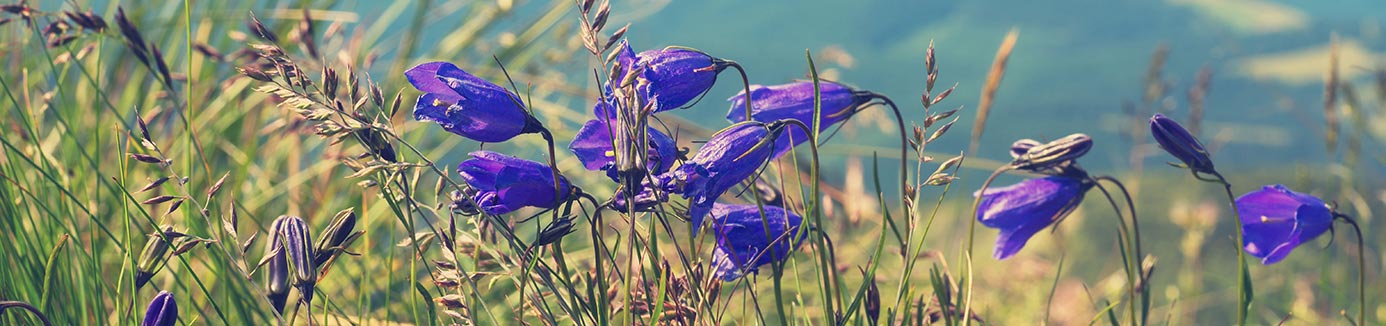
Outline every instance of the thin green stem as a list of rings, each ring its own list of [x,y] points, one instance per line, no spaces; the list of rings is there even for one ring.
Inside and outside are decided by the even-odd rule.
[[[1232,190],[1232,186],[1221,174],[1214,172],[1213,175],[1223,186],[1236,220],[1235,240],[1237,246],[1239,274],[1238,279],[1238,290],[1237,325],[1242,326],[1246,325],[1248,310],[1254,291],[1249,278],[1249,274],[1245,256],[1245,252],[1242,248],[1244,243],[1243,228],[1243,222],[1236,204],[1236,200]]]

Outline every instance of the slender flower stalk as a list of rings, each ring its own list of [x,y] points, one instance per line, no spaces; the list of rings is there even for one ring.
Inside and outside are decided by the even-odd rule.
[[[1219,173],[1215,170],[1209,153],[1199,140],[1180,124],[1172,119],[1158,113],[1150,118],[1151,133],[1162,149],[1183,162],[1179,167],[1188,168],[1195,178],[1201,181],[1217,183],[1221,184],[1236,217],[1235,240],[1239,246],[1244,243],[1243,219],[1232,190],[1232,185]],[[1238,249],[1238,294],[1237,325],[1242,326],[1246,325],[1249,306],[1254,296],[1254,292],[1247,265],[1245,251]]]

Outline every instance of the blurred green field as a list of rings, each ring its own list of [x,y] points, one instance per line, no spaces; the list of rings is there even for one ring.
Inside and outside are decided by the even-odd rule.
[[[603,64],[583,49],[575,1],[341,2],[41,2],[10,6],[0,16],[4,129],[0,134],[0,265],[0,301],[28,303],[58,325],[127,325],[142,320],[146,303],[160,290],[172,292],[179,303],[180,324],[448,325],[578,324],[558,307],[564,299],[610,292],[618,307],[633,286],[558,293],[529,281],[527,293],[549,292],[542,300],[519,296],[521,280],[566,277],[531,271],[483,219],[448,215],[446,186],[433,171],[451,171],[467,153],[482,148],[542,161],[548,153],[543,139],[533,135],[483,146],[413,119],[409,112],[418,93],[404,80],[403,70],[425,61],[447,60],[489,80],[505,80],[497,60],[520,86],[532,110],[559,140],[557,167],[588,192],[606,199],[616,187],[601,174],[587,171],[564,147],[588,116],[599,87],[590,75]],[[822,196],[812,196],[809,150],[770,164],[765,179],[786,186],[788,202],[822,209],[823,229],[831,238],[832,267],[819,262],[824,247],[806,242],[784,267],[781,316],[767,266],[759,276],[721,285],[718,302],[698,309],[698,324],[828,324],[826,305],[820,277],[829,269],[841,278],[835,289],[850,302],[864,283],[861,271],[876,250],[881,309],[899,316],[938,307],[929,268],[959,276],[973,192],[1004,159],[1010,136],[1051,139],[1073,132],[1091,132],[1102,145],[1089,154],[1091,173],[1118,177],[1133,191],[1146,251],[1156,260],[1150,281],[1152,325],[1229,325],[1237,314],[1234,223],[1221,189],[1161,163],[1170,160],[1141,129],[1150,113],[1174,109],[1187,117],[1189,82],[1163,79],[1196,73],[1186,59],[1174,67],[1146,66],[1158,44],[1120,44],[1124,50],[1091,63],[1113,76],[1094,76],[1082,84],[1129,85],[1130,97],[1053,83],[1052,90],[1016,89],[1050,77],[1034,70],[1051,60],[1021,47],[1013,55],[979,153],[969,153],[951,186],[921,187],[913,214],[903,212],[897,166],[902,158],[911,166],[906,179],[927,178],[939,163],[966,151],[985,74],[1004,27],[988,26],[986,34],[939,27],[940,88],[959,84],[941,108],[961,107],[959,124],[924,152],[937,160],[927,164],[900,157],[892,115],[874,108],[856,117],[820,149]],[[1386,164],[1386,70],[1380,67],[1382,38],[1344,37],[1349,59],[1330,114],[1339,123],[1323,126],[1322,94],[1302,91],[1322,84],[1267,91],[1302,108],[1271,113],[1275,120],[1241,124],[1231,117],[1259,113],[1218,108],[1258,89],[1246,84],[1211,91],[1203,134],[1221,165],[1239,194],[1276,182],[1333,201],[1365,228],[1367,251],[1359,253],[1350,230],[1312,241],[1277,265],[1250,267],[1256,290],[1249,324],[1338,325],[1365,309],[1367,326],[1386,320],[1380,224],[1374,215],[1386,208],[1382,169]],[[1051,232],[1040,232],[1017,257],[999,262],[989,256],[996,231],[978,229],[972,306],[986,325],[1111,325],[1107,310],[1123,315],[1127,288],[1112,208],[1094,192],[1080,209]],[[597,257],[585,224],[559,246],[535,251],[543,261],[563,252],[570,265],[559,269],[583,275],[602,261],[649,279],[689,277],[709,260],[712,240],[688,237],[686,221],[609,213],[602,227],[616,244],[614,257]],[[314,305],[277,316],[263,299],[264,273],[251,273],[262,258],[270,221],[281,215],[302,216],[317,233],[346,208],[356,211],[364,236],[333,262],[317,284]],[[333,69],[345,103],[385,127],[403,161],[422,165],[360,172],[371,150],[349,135],[327,140],[280,95],[270,95],[244,68],[264,67],[258,55],[273,43],[305,69],[301,75],[326,85],[324,67]],[[757,50],[740,48],[727,56],[747,64],[754,83],[772,84],[807,76],[806,47],[825,77],[870,87],[874,72],[912,79],[888,86],[910,124],[927,116],[915,99],[923,91],[925,38],[893,47],[890,56],[919,58],[908,68],[856,59],[827,44],[772,44],[790,57],[755,57]],[[728,72],[701,104],[661,119],[684,148],[695,148],[725,124],[723,96],[740,90],[740,81]],[[631,39],[686,42],[737,37],[688,31],[677,35],[647,17],[661,2],[616,1],[606,33],[632,22]],[[144,245],[162,224],[204,240],[167,259],[143,289],[133,283]],[[1036,119],[1014,103],[1032,100],[1039,107],[1058,105],[1038,92],[1079,93],[1130,106],[1080,111],[1077,117]],[[505,216],[517,238],[531,243],[551,217],[532,209]],[[469,284],[441,286],[439,260],[457,261],[474,276]],[[1357,306],[1357,255],[1366,256],[1367,307]],[[40,321],[17,308],[0,310],[0,324],[33,325]],[[117,25],[119,7],[150,46],[132,45],[127,27]],[[654,324],[653,317],[612,312],[610,324]],[[1235,21],[1236,32],[1286,28],[1275,22]],[[77,25],[71,16],[89,12],[104,21],[102,28]],[[438,230],[455,229],[456,249],[439,246]],[[1223,7],[1194,4],[1199,13],[1228,19]],[[272,41],[256,35],[251,12],[276,36]],[[1293,140],[1279,148],[1252,145],[1285,134]],[[465,308],[447,307],[447,295],[464,296]],[[869,324],[862,311],[849,311],[850,324]],[[682,44],[714,52],[727,44]],[[773,11],[764,4],[746,4],[748,12]],[[166,164],[141,162],[135,154],[167,160]],[[1321,140],[1329,133],[1341,140],[1324,149]],[[629,229],[652,243],[631,244]],[[1020,176],[1002,176],[995,186],[1020,181]],[[1299,125],[1257,129],[1287,119]],[[1263,1],[1218,1],[1231,6]],[[1251,155],[1274,149],[1290,154]],[[924,249],[908,259],[909,246]],[[755,63],[768,65],[760,78]],[[918,264],[905,276],[905,262]],[[635,44],[638,49],[670,44]],[[888,10],[874,3],[865,10]]]

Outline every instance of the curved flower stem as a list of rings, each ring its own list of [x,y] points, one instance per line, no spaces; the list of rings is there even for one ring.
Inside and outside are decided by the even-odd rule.
[[[1106,181],[1116,186],[1122,193],[1127,205],[1131,226],[1131,236],[1133,241],[1132,246],[1134,250],[1133,264],[1134,265],[1138,283],[1132,286],[1139,285],[1141,295],[1142,313],[1140,319],[1140,325],[1146,324],[1148,320],[1149,294],[1149,281],[1146,276],[1143,264],[1145,257],[1143,252],[1139,226],[1136,209],[1131,194],[1122,182],[1111,176],[1099,176],[1094,179],[1098,181]]]
[[[743,82],[745,99],[745,120],[752,120],[752,115],[751,94],[748,76],[743,67],[737,62],[729,60],[724,60],[727,65],[736,69],[738,72]]]
[[[830,324],[834,321],[834,314],[838,313],[834,306],[833,295],[836,285],[829,249],[829,245],[826,241],[826,236],[820,235],[817,239],[820,250],[815,250],[819,255],[819,264],[824,270],[822,282],[824,290],[823,299],[830,312],[824,316]],[[818,141],[816,137],[808,137],[812,157],[811,174],[811,198],[820,198],[819,179],[820,168],[819,163]],[[779,297],[781,293],[779,285],[782,274],[777,266],[775,276],[775,287],[777,304],[782,322],[787,325],[788,323],[783,304]],[[798,120],[792,119],[785,119],[780,121],[797,127],[811,135],[816,135],[809,126]],[[814,219],[814,225],[823,225],[821,210],[821,205],[815,203],[809,213]],[[791,247],[808,234],[807,228],[800,227],[794,238],[790,240]],[[841,301],[840,292],[836,298]]]
[[[1365,275],[1366,271],[1365,266],[1365,247],[1364,238],[1360,226],[1349,216],[1335,212],[1334,218],[1350,225],[1355,232],[1358,248],[1358,263],[1359,267],[1358,278],[1359,306],[1358,317],[1356,323],[1358,325],[1367,325],[1365,318],[1366,301],[1365,296]]]
[[[1137,321],[1138,316],[1136,303],[1137,299],[1136,293],[1138,284],[1137,277],[1139,273],[1139,267],[1138,258],[1128,254],[1127,250],[1133,250],[1135,246],[1132,243],[1134,238],[1133,233],[1122,219],[1123,215],[1119,205],[1111,194],[1101,183],[1097,182],[1097,178],[1088,177],[1100,191],[1101,191],[1111,205],[1118,217],[1120,245],[1122,252],[1123,268],[1126,272],[1127,282],[1128,301],[1127,305],[1130,314],[1129,318],[1132,326],[1139,325]]]
[[[1223,186],[1236,220],[1235,238],[1237,247],[1239,272],[1238,292],[1237,325],[1242,326],[1246,325],[1248,310],[1253,294],[1253,288],[1249,276],[1249,272],[1245,257],[1243,229],[1243,222],[1236,204],[1236,200],[1232,190],[1231,184],[1219,173],[1213,171],[1213,175]]]
[[[907,166],[906,162],[907,158],[907,148],[908,141],[906,131],[900,111],[894,102],[888,97],[882,94],[875,93],[871,93],[871,96],[878,100],[882,101],[882,104],[890,108],[895,116],[899,133],[900,141],[900,168],[902,205],[903,199],[907,194],[907,188],[908,184],[906,180]],[[909,210],[906,211],[908,215]]]
[[[11,308],[21,308],[28,311],[34,315],[46,326],[51,325],[51,321],[39,309],[27,303],[18,301],[0,301],[0,314],[3,314],[4,310]]]
[[[971,210],[970,221],[968,228],[968,237],[965,255],[965,271],[964,275],[972,275],[973,264],[972,261],[972,256],[975,240],[975,227],[978,222],[976,218],[981,201],[985,191],[994,180],[997,177],[1003,173],[1012,169],[1011,165],[1005,165],[995,170],[984,182],[974,199]],[[963,309],[960,313],[964,316],[964,324],[970,323],[971,318],[965,318],[971,314],[972,290],[973,281],[972,277],[965,278],[964,302]]]

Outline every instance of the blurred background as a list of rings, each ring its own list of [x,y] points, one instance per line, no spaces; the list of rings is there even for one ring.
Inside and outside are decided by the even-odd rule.
[[[943,195],[922,261],[953,265],[966,232],[971,194],[993,168],[1009,160],[1008,145],[1019,138],[1054,139],[1078,132],[1091,134],[1097,146],[1080,162],[1092,172],[1120,178],[1134,190],[1147,252],[1159,259],[1152,280],[1156,324],[1187,325],[1227,322],[1236,302],[1231,214],[1218,186],[1194,180],[1150,141],[1146,123],[1152,113],[1165,113],[1197,131],[1239,194],[1277,183],[1333,201],[1366,228],[1368,281],[1381,276],[1383,258],[1376,214],[1386,206],[1386,0],[944,1],[728,1],[614,0],[606,33],[630,23],[626,37],[637,52],[679,44],[745,65],[751,84],[778,84],[808,77],[805,51],[811,52],[823,77],[892,96],[910,122],[923,120],[924,53],[932,42],[940,66],[939,88],[958,87],[937,109],[962,108],[955,129],[927,149],[939,162],[969,150],[979,97],[1000,43],[1012,29],[1019,34],[981,136],[952,189],[924,188],[922,215]],[[492,81],[505,80],[495,62],[502,62],[560,141],[559,167],[591,193],[610,193],[612,185],[595,173],[588,174],[562,149],[589,113],[598,88],[592,74],[601,61],[588,55],[577,36],[578,15],[573,0],[135,2],[131,1],[27,1],[42,12],[91,11],[113,25],[117,7],[123,8],[147,40],[161,48],[177,83],[165,88],[134,57],[114,27],[101,33],[63,32],[76,37],[53,47],[42,25],[57,16],[41,16],[35,29],[11,13],[0,29],[0,53],[5,53],[5,155],[1,157],[6,241],[0,241],[0,261],[20,268],[0,271],[0,298],[48,303],[74,324],[127,322],[130,293],[103,283],[99,275],[126,275],[151,225],[132,219],[134,203],[120,193],[164,174],[154,168],[109,164],[125,158],[134,114],[145,118],[193,189],[204,189],[226,173],[232,176],[223,193],[235,203],[207,204],[216,213],[238,206],[242,236],[262,230],[278,214],[299,214],[319,228],[340,209],[358,208],[367,235],[358,245],[363,257],[346,257],[321,284],[322,297],[345,298],[337,311],[361,324],[425,321],[427,303],[414,290],[430,272],[399,243],[424,226],[407,227],[378,201],[379,191],[361,187],[340,161],[361,151],[356,145],[334,147],[235,69],[254,58],[248,44],[261,43],[246,26],[252,12],[281,38],[278,43],[306,64],[368,74],[390,98],[402,93],[405,109],[391,121],[403,137],[446,171],[480,146],[408,117],[416,92],[403,80],[402,71],[424,61],[449,61]],[[1093,193],[1087,203],[1053,232],[1040,232],[1015,259],[977,261],[980,308],[995,325],[1089,325],[1123,285],[1110,208]],[[886,110],[871,109],[854,118],[822,149],[826,203],[843,269],[865,263],[853,253],[873,250],[885,208],[877,206],[872,175],[879,171],[887,198],[895,198],[897,148],[894,122]],[[1343,324],[1340,311],[1356,312],[1356,240],[1341,233],[1305,244],[1281,264],[1251,267],[1257,290],[1252,320],[1301,325]],[[199,250],[188,264],[172,265],[150,284],[179,291],[188,311],[210,316],[216,302],[255,300],[239,281],[224,277],[233,263]],[[699,104],[685,110],[660,114],[686,148],[726,125],[727,99],[744,87],[730,70]],[[536,136],[484,147],[538,160],[547,152]],[[1385,283],[1369,283],[1368,319],[1386,320]],[[186,208],[168,217],[193,234],[219,233]],[[978,251],[989,251],[996,231],[979,228]],[[894,297],[895,274],[878,276],[887,297]],[[266,313],[252,304],[225,304],[229,312]],[[207,276],[210,289],[189,282],[191,273]],[[300,33],[306,16],[314,31],[310,42]],[[913,280],[927,285],[927,273],[917,268]],[[1022,177],[1006,175],[993,185],[1008,185]],[[61,307],[47,298],[81,298]],[[755,316],[732,314],[729,320],[750,323]],[[1330,84],[1331,58],[1336,58],[1336,81]],[[319,56],[304,57],[311,42]],[[79,246],[61,247],[70,235]]]

